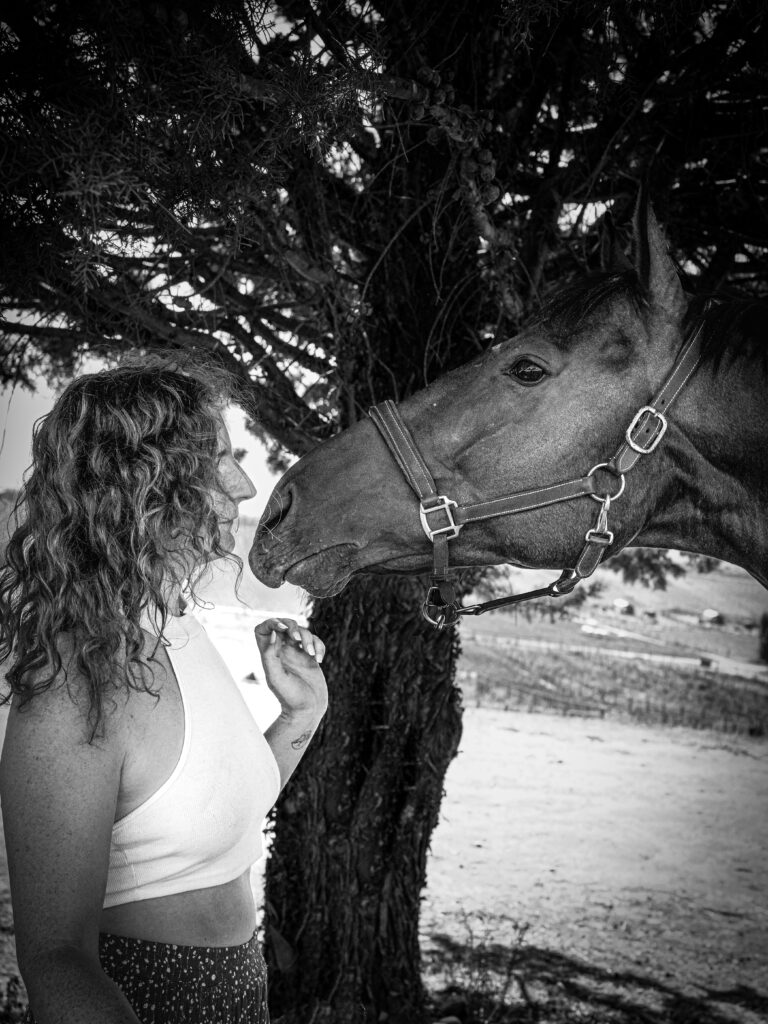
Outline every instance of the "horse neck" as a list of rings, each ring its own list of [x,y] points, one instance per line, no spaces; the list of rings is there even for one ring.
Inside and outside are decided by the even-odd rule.
[[[669,414],[672,428],[663,443],[668,471],[659,475],[654,516],[634,542],[643,545],[679,548],[706,554],[741,565],[768,587],[768,383],[765,362],[760,359],[729,358],[727,354],[717,370],[707,363],[693,377]]]

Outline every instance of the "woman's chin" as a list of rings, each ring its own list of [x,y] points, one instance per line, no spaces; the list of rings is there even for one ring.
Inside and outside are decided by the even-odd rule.
[[[227,553],[231,553],[235,550],[236,544],[236,536],[238,524],[236,519],[234,522],[219,523],[219,545]]]
[[[222,530],[220,534],[220,546],[224,553],[218,557],[223,557],[234,552],[236,545],[235,537],[232,533],[226,530]]]

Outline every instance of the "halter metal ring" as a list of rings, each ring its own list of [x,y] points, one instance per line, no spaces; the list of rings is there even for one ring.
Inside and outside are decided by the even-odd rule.
[[[603,503],[606,496],[613,502],[622,495],[624,491],[626,482],[624,473],[619,474],[621,483],[619,489],[615,494],[604,496],[589,493],[589,497],[598,502]],[[616,475],[607,463],[597,463],[587,474],[590,478],[597,469],[604,468],[609,472]]]
[[[455,605],[445,605],[438,586],[430,586],[422,603],[422,615],[424,619],[439,630],[452,625],[458,621],[460,612]],[[431,608],[435,610],[436,616],[430,614]]]
[[[431,625],[435,627],[436,629],[441,630],[445,627],[446,621],[444,613],[439,614],[435,619],[429,613],[427,604],[425,600],[422,605],[421,613],[423,618]]]

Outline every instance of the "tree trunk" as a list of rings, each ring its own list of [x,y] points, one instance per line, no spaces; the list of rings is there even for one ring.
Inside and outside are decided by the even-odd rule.
[[[452,684],[459,645],[455,633],[439,633],[421,619],[422,582],[389,577],[372,577],[352,582],[340,597],[316,602],[311,626],[329,645],[324,667],[329,681],[330,705],[325,721],[270,817],[273,832],[266,878],[266,942],[270,976],[270,1012],[284,1024],[364,1024],[385,1020],[390,1024],[420,1024],[425,1014],[418,931],[420,895],[425,882],[427,853],[431,834],[437,822],[445,772],[457,749],[461,732],[460,693]]]

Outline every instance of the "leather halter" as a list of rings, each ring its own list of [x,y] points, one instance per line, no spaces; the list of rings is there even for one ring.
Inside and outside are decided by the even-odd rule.
[[[626,475],[641,459],[654,451],[667,431],[666,412],[698,366],[702,357],[701,324],[685,345],[663,385],[649,403],[638,410],[626,430],[623,442],[611,458],[592,467],[585,476],[468,505],[460,505],[446,495],[439,494],[435,482],[394,402],[387,401],[370,409],[369,415],[380,432],[398,466],[419,499],[421,526],[433,546],[433,570],[422,610],[424,617],[439,629],[455,624],[462,615],[477,615],[502,606],[544,596],[557,597],[570,593],[580,581],[593,573],[615,538],[606,521],[611,504],[624,493]],[[583,548],[574,567],[563,570],[559,578],[546,587],[469,606],[462,606],[456,594],[455,582],[448,570],[448,544],[466,524],[543,507],[586,496],[601,504],[595,524],[585,535]],[[604,489],[595,475],[599,470],[610,475],[619,483],[613,491]]]

